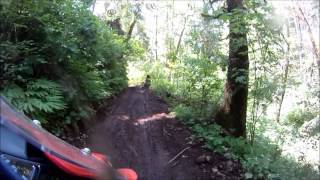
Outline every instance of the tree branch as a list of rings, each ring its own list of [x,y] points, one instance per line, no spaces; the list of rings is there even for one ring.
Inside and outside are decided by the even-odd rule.
[[[225,12],[215,15],[213,15],[205,13],[201,13],[201,16],[207,18],[217,19],[225,13]]]
[[[136,17],[134,17],[134,19],[132,23],[130,24],[129,31],[128,30],[126,41],[129,41],[130,40],[132,36],[133,30],[137,21]]]
[[[183,153],[187,150],[191,148],[190,146],[185,148],[176,155],[169,161],[168,162],[167,164],[169,164],[173,162],[175,160]]]

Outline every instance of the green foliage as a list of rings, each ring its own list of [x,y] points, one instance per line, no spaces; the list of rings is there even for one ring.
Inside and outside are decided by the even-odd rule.
[[[165,97],[168,92],[172,92],[173,90],[173,86],[170,82],[168,78],[169,71],[170,70],[163,67],[163,64],[159,63],[156,63],[152,64],[146,64],[144,68],[146,72],[151,78],[151,89],[155,90],[156,93],[161,96]]]
[[[146,67],[146,74],[151,74],[151,88],[167,99],[172,106],[172,110],[176,117],[184,121],[195,133],[198,137],[204,139],[207,146],[213,150],[222,153],[226,156],[239,159],[247,171],[245,175],[247,179],[314,179],[318,176],[317,172],[306,164],[284,155],[281,149],[286,147],[282,144],[293,141],[285,136],[284,127],[267,117],[278,102],[280,92],[285,88],[289,88],[293,78],[288,78],[288,86],[283,85],[283,72],[279,71],[283,66],[282,60],[290,59],[290,68],[294,57],[284,54],[287,41],[283,33],[283,22],[275,14],[274,8],[264,0],[243,0],[244,9],[227,12],[224,3],[204,1],[203,13],[205,18],[198,20],[190,20],[189,27],[178,53],[167,46],[166,63],[152,62]],[[224,76],[227,64],[228,54],[228,41],[230,37],[224,29],[231,20],[234,26],[231,31],[238,34],[246,33],[249,50],[250,68],[249,72],[241,70],[232,75],[238,83],[249,83],[247,123],[248,140],[236,139],[226,136],[221,136],[221,128],[212,124],[212,116],[217,108],[219,100],[222,94]],[[310,113],[300,113],[288,113],[293,122],[312,117]],[[244,38],[233,42],[235,48],[243,46]],[[244,79],[246,72],[250,74],[249,82]],[[294,30],[296,24],[290,24],[291,32]],[[219,18],[210,18],[211,15]]]
[[[144,55],[145,54],[145,50],[141,42],[137,40],[133,39],[131,39],[129,43],[128,51],[127,54],[130,54],[129,59],[131,61],[137,61],[145,58]]]
[[[266,132],[271,131],[266,129],[257,129],[257,136],[253,144],[249,144],[246,140],[239,138],[235,138],[228,136],[223,136],[221,135],[223,131],[220,126],[200,121],[193,115],[193,111],[185,107],[178,106],[174,111],[177,118],[178,118],[188,125],[197,137],[204,140],[207,147],[212,150],[220,153],[229,158],[240,160],[246,171],[245,175],[246,179],[273,179],[271,180],[280,179],[288,180],[295,179],[310,179],[314,180],[317,179],[318,172],[308,165],[305,165],[297,162],[292,158],[282,154],[279,144],[267,138],[263,134]],[[264,128],[268,125],[263,125],[259,124],[258,127]]]
[[[295,109],[291,111],[287,114],[287,116],[285,120],[286,122],[284,123],[287,123],[291,125],[293,125],[298,128],[299,127],[305,122],[309,121],[316,117],[318,112],[307,109]]]
[[[172,109],[172,112],[174,112],[175,117],[179,119],[186,119],[189,121],[186,123],[194,123],[194,121],[196,118],[198,114],[198,113],[193,110],[192,108],[182,104],[180,104],[176,106]]]
[[[162,63],[147,64],[146,68],[146,74],[149,74],[151,77],[151,88],[155,91],[160,95],[164,97],[170,96],[174,106],[181,104],[194,109],[198,109],[197,112],[204,116],[209,117],[216,108],[222,94],[221,90],[222,88],[222,79],[218,76],[219,70],[216,63],[206,58],[184,57],[181,60],[174,63],[169,63],[166,68]]]
[[[46,128],[57,130],[63,126],[81,119],[87,119],[95,112],[95,108],[101,104],[103,100],[117,93],[127,86],[126,69],[126,58],[129,59],[129,53],[135,52],[135,57],[142,54],[137,41],[128,46],[123,37],[113,34],[105,22],[94,16],[88,7],[94,2],[90,0],[80,1],[67,0],[63,1],[55,1],[45,0],[40,3],[36,1],[16,1],[0,2],[0,61],[2,74],[0,80],[1,87],[0,92],[22,111],[35,118],[48,122]]]
[[[127,75],[129,79],[129,86],[135,86],[140,85],[144,83],[146,79],[146,74],[144,70],[143,71],[144,66],[144,62],[142,61],[135,61],[133,62],[128,62]]]
[[[25,88],[22,88],[15,84],[12,84],[5,87],[1,94],[5,96],[12,105],[16,106],[20,110],[25,113],[34,117],[38,117],[46,123],[45,119],[42,119],[41,114],[57,112],[57,111],[65,109],[66,105],[63,99],[62,93],[60,85],[54,82],[43,79],[38,79],[34,81],[27,82]]]

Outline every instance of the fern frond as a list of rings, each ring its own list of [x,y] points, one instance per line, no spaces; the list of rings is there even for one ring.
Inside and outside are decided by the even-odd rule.
[[[39,79],[37,80],[28,82],[26,90],[14,84],[6,87],[1,94],[7,97],[8,101],[25,113],[32,114],[48,113],[52,113],[65,108],[66,104],[62,95],[62,91],[60,85],[52,81],[47,80],[43,79]]]

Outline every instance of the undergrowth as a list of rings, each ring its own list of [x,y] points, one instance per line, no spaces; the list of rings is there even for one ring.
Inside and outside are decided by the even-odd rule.
[[[151,88],[155,93],[163,98],[170,104],[172,113],[192,130],[195,138],[200,138],[204,140],[205,146],[215,152],[220,153],[229,158],[239,160],[243,166],[246,172],[244,176],[248,179],[297,180],[316,180],[319,176],[319,172],[313,167],[305,162],[299,161],[290,156],[286,155],[282,152],[282,145],[284,141],[290,141],[289,131],[285,131],[283,127],[265,116],[261,116],[255,125],[255,137],[253,141],[239,138],[235,138],[227,136],[222,136],[222,128],[214,123],[212,118],[220,103],[222,84],[218,82],[222,79],[215,75],[216,68],[210,74],[203,73],[201,66],[198,68],[186,68],[184,73],[175,72],[174,68],[165,70],[161,64],[151,66],[147,64],[146,72],[151,76]],[[219,80],[210,87],[204,87],[204,93],[202,93],[201,83],[207,81],[206,78],[211,78],[212,81]],[[196,76],[202,77],[195,81]],[[271,139],[268,135],[272,133]],[[187,63],[191,63],[189,58]],[[212,91],[216,93],[210,95]],[[252,130],[248,127],[248,131]]]
[[[251,144],[246,141],[246,140],[222,135],[221,127],[215,124],[209,123],[200,118],[199,113],[195,110],[187,106],[180,105],[173,108],[172,110],[176,117],[181,120],[190,127],[190,128],[198,138],[202,138],[206,141],[206,146],[216,152],[223,153],[226,157],[240,160],[246,171],[245,175],[246,179],[264,179],[303,180],[316,180],[319,176],[318,172],[309,165],[305,165],[297,162],[292,158],[287,156],[282,156],[280,145],[264,136],[263,137],[263,132],[258,133],[255,141]]]

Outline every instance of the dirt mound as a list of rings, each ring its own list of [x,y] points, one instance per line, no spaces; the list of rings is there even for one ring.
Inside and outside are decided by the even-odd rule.
[[[116,168],[127,167],[134,169],[139,175],[139,180],[198,180],[221,179],[241,179],[241,167],[239,163],[227,159],[220,155],[208,151],[201,147],[201,143],[191,139],[191,134],[186,127],[168,114],[168,106],[164,101],[151,93],[148,89],[139,87],[133,87],[127,89],[116,101],[113,106],[111,111],[101,114],[99,118],[99,123],[91,129],[91,134],[88,146],[94,151],[106,154],[111,157],[111,161]]]

